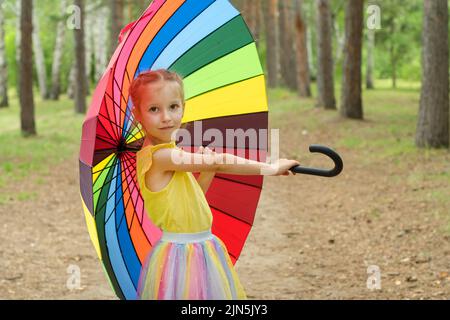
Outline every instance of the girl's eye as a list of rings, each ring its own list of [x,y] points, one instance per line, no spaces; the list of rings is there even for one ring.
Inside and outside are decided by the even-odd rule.
[[[177,104],[173,104],[172,106],[171,104],[172,109],[174,109],[178,108],[178,105]]]
[[[156,112],[158,108],[156,107],[151,107],[149,110],[149,111],[154,112]]]

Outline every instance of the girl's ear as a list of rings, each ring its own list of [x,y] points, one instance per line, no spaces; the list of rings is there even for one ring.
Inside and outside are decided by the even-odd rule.
[[[134,106],[132,108],[132,113],[134,117],[135,120],[139,122],[140,122],[140,113],[138,109]]]

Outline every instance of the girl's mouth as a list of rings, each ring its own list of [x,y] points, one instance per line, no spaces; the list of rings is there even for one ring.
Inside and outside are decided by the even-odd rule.
[[[171,127],[160,128],[161,130],[165,130],[173,128],[173,126]]]

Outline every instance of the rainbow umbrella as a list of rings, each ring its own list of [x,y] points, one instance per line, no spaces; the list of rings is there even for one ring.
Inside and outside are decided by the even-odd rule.
[[[210,128],[223,135],[224,139],[216,139],[211,143],[212,138],[195,136],[193,141],[183,139],[177,146],[194,153],[201,145],[214,147],[217,152],[226,152],[257,161],[266,161],[268,110],[265,82],[255,43],[240,13],[226,0],[154,0],[139,19],[128,26],[106,70],[98,84],[83,125],[79,164],[81,196],[89,234],[112,287],[120,299],[134,299],[142,263],[162,233],[149,219],[144,207],[136,177],[136,152],[142,147],[143,133],[140,126],[133,121],[129,96],[129,88],[131,80],[144,70],[164,68],[178,72],[184,78],[186,107],[183,123],[191,123],[189,130],[193,133],[197,129],[206,134]],[[237,260],[252,226],[263,182],[263,176],[247,176],[216,174],[206,196],[213,215],[212,232],[222,239],[234,264]],[[241,142],[226,138],[227,129],[237,130],[254,136]]]

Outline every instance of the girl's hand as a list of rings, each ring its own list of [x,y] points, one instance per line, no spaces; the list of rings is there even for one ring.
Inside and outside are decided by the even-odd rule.
[[[290,174],[295,175],[296,173],[289,170],[291,168],[297,165],[301,164],[296,160],[282,159],[278,159],[273,165],[272,163],[272,167],[276,170],[273,176],[278,176],[280,175],[289,176]]]
[[[200,146],[197,152],[195,153],[206,154],[211,154],[211,155],[215,154],[215,152],[209,148],[207,147]]]
[[[216,155],[216,152],[207,147],[200,146],[196,153],[203,154],[207,156],[211,156],[211,160],[212,160],[214,155]],[[210,172],[210,174],[214,175],[216,173],[214,172]]]

